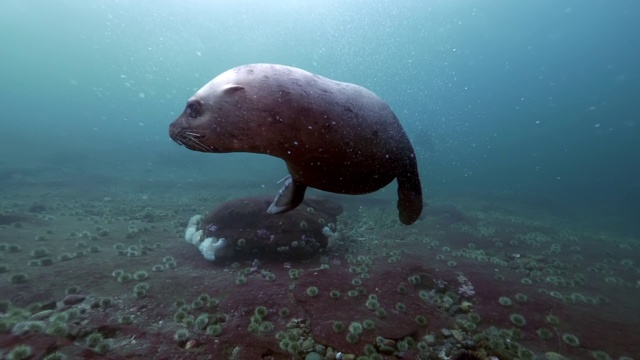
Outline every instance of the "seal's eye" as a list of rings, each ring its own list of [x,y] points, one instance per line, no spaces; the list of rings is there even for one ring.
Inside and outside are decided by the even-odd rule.
[[[189,100],[186,107],[186,111],[187,115],[191,118],[196,118],[201,115],[202,106],[202,102],[199,100]]]

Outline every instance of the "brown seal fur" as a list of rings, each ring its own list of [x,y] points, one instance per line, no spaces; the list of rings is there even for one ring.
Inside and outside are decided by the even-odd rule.
[[[290,173],[275,200],[267,211],[271,213],[281,213],[294,209],[302,200],[307,186],[325,191],[346,194],[364,194],[378,190],[387,185],[395,178],[398,182],[398,207],[400,220],[405,224],[411,224],[419,218],[423,206],[422,193],[414,149],[397,118],[386,102],[370,91],[357,85],[331,80],[298,68],[271,64],[252,64],[237,67],[220,74],[195,93],[187,102],[185,110],[170,126],[170,137],[179,144],[196,151],[220,153],[227,152],[247,152],[271,155],[284,160]]]

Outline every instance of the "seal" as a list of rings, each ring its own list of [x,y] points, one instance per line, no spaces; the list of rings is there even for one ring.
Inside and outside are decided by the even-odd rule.
[[[377,191],[397,179],[398,207],[400,222],[409,225],[419,218],[423,207],[422,192],[415,153],[410,141],[396,116],[386,102],[372,92],[358,85],[336,81],[294,67],[272,64],[249,64],[227,70],[206,84],[189,99],[183,112],[169,126],[169,135],[174,141],[190,150],[215,153],[242,152],[265,154],[284,159],[290,175],[282,179],[282,187],[267,211],[274,214],[287,212],[295,208],[302,202],[307,187],[335,193],[358,195]]]

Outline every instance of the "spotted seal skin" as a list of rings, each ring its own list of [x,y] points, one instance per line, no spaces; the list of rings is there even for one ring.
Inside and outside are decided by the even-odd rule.
[[[412,225],[419,217],[423,208],[422,192],[414,149],[397,118],[386,102],[372,92],[358,85],[336,81],[293,67],[271,64],[251,64],[230,69],[211,80],[190,98],[183,113],[170,125],[169,134],[174,141],[190,150],[215,153],[242,152],[265,154],[284,159],[290,174],[282,180],[283,186],[268,209],[268,213],[283,213],[297,207],[302,201],[307,187],[342,194],[365,194],[381,189],[396,178],[398,185],[398,206],[400,222]]]

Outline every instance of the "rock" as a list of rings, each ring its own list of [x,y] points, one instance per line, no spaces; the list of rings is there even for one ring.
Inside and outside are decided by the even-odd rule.
[[[55,300],[51,300],[53,301],[50,301],[41,305],[40,308],[42,310],[55,310],[57,306],[57,302]]]
[[[388,346],[383,345],[378,348],[379,352],[386,355],[391,355],[395,352],[395,348]]]
[[[317,353],[315,352],[310,352],[305,356],[305,360],[323,360],[323,357]]]
[[[29,318],[32,320],[43,320],[49,317],[54,311],[52,310],[45,310],[34,314]]]
[[[430,334],[424,337],[425,342],[426,341],[429,346],[434,346],[436,343],[436,339],[434,335]]]
[[[343,211],[342,206],[335,201],[310,197],[306,198],[299,207],[286,213],[274,216],[265,212],[274,199],[270,196],[235,199],[222,204],[200,219],[195,220],[185,232],[185,239],[197,246],[205,239],[211,238],[211,244],[216,251],[216,257],[237,258],[256,258],[296,259],[312,257],[325,250],[330,244],[330,240],[338,236],[334,232],[338,217]],[[194,243],[194,235],[201,240]],[[219,239],[224,239],[223,243],[218,244]]]
[[[64,305],[74,305],[78,304],[82,302],[86,299],[86,295],[76,294],[71,294],[66,296],[65,297],[62,301]]]
[[[453,329],[455,330],[451,330],[451,333],[456,340],[460,343],[462,343],[465,337],[463,332],[459,330]]]

